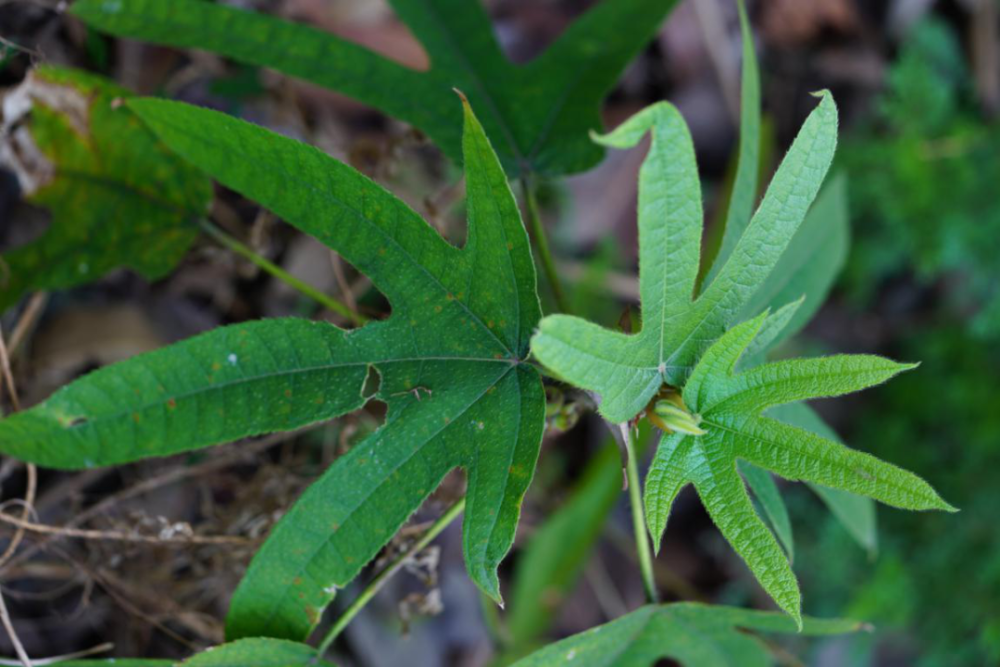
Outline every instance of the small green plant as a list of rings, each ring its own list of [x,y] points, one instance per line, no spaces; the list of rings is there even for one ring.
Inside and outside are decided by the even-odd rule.
[[[996,276],[996,239],[1000,229],[1000,211],[994,185],[1000,177],[1000,129],[977,108],[972,79],[954,31],[943,21],[928,19],[914,26],[901,44],[900,57],[889,69],[886,89],[877,100],[876,114],[845,144],[840,161],[851,182],[853,215],[863,236],[852,255],[846,278],[858,301],[868,302],[884,279],[911,273],[923,284],[943,283],[950,315],[971,321],[970,332],[991,340],[1000,332],[1000,290]]]
[[[695,665],[768,663],[765,645],[740,630],[824,634],[856,631],[858,622],[803,618],[798,585],[788,561],[794,546],[788,514],[771,474],[810,482],[859,543],[875,546],[870,498],[905,509],[953,509],[917,476],[840,444],[804,400],[843,394],[878,384],[914,366],[866,355],[766,362],[768,352],[803,326],[820,305],[842,261],[847,239],[842,180],[821,189],[837,143],[837,108],[825,91],[772,180],[754,216],[760,112],[758,76],[745,12],[739,7],[744,39],[743,100],[739,164],[722,241],[714,257],[702,251],[702,199],[691,138],[678,110],[666,103],[652,105],[584,149],[585,131],[599,126],[593,108],[642,41],[622,28],[637,20],[649,32],[673,3],[632,0],[598,5],[543,57],[522,69],[500,60],[478,3],[398,0],[393,5],[427,47],[434,65],[428,74],[411,73],[336,38],[218,5],[188,0],[80,0],[76,14],[110,31],[171,43],[201,46],[328,84],[423,127],[465,170],[469,232],[462,248],[454,247],[399,199],[353,169],[304,144],[216,112],[163,100],[96,97],[96,111],[118,110],[141,123],[149,142],[185,170],[195,168],[330,247],[373,281],[392,313],[348,331],[325,322],[286,318],[231,325],[85,375],[31,409],[0,419],[0,452],[51,468],[72,469],[117,465],[315,424],[381,401],[389,407],[384,424],[332,464],[275,526],[232,598],[224,645],[181,663],[193,667],[315,666],[393,568],[377,578],[331,626],[315,648],[306,644],[338,590],[354,580],[451,470],[465,469],[467,491],[416,543],[421,549],[464,511],[463,548],[469,577],[495,603],[503,601],[497,569],[513,543],[523,497],[532,479],[548,414],[543,376],[560,391],[568,385],[590,392],[622,443],[641,571],[651,605],[522,658],[516,665],[646,665],[665,657]],[[530,242],[507,177],[567,173],[593,164],[603,147],[632,148],[648,133],[653,141],[640,173],[639,230],[641,329],[630,336],[563,313],[542,317]],[[677,492],[692,483],[723,533],[786,615],[690,604],[658,605],[648,535],[658,545]],[[583,565],[577,553],[563,556],[557,547],[587,549],[619,490],[621,470],[606,452],[571,506],[533,541],[531,563],[563,595]],[[512,598],[535,608],[510,618],[518,657],[539,640],[545,621],[536,578],[517,582]],[[664,430],[643,486],[638,458],[651,424]],[[541,262],[557,285],[542,235],[536,235]],[[447,87],[470,88],[460,105]],[[750,485],[770,530],[752,504],[744,482]],[[526,209],[533,211],[533,190],[525,187]],[[204,177],[194,176],[192,188],[203,194]],[[339,59],[318,63],[316,53]]]
[[[950,509],[925,482],[911,474],[799,428],[762,415],[768,408],[851,392],[880,383],[911,366],[863,355],[774,362],[736,373],[737,364],[767,349],[800,304],[792,301],[772,314],[764,313],[729,329],[752,292],[766,279],[805,216],[832,159],[836,136],[836,110],[831,97],[825,93],[780,166],[755,216],[712,281],[693,299],[699,266],[702,216],[693,148],[680,114],[666,103],[645,110],[600,141],[613,145],[633,146],[650,127],[654,140],[640,178],[640,288],[643,310],[643,328],[636,335],[619,334],[572,316],[552,315],[542,320],[531,349],[542,363],[567,382],[600,394],[599,413],[612,424],[629,424],[650,411],[666,430],[645,483],[646,522],[656,544],[665,528],[672,502],[682,487],[693,483],[716,524],[781,608],[798,621],[800,597],[796,579],[778,543],[755,512],[736,468],[737,459],[786,477],[871,497],[888,504],[909,509]],[[665,388],[675,400],[661,398]]]

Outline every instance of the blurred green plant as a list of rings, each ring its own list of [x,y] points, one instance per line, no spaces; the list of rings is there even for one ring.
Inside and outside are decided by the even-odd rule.
[[[816,538],[801,541],[807,552],[800,569],[805,585],[813,592],[812,612],[841,613],[870,620],[879,628],[903,633],[922,667],[994,664],[1000,660],[1000,534],[996,529],[996,511],[1000,504],[1000,406],[1000,360],[992,344],[971,341],[962,326],[945,325],[902,339],[900,353],[928,359],[918,373],[906,374],[873,397],[852,420],[858,426],[851,438],[872,452],[918,469],[934,470],[936,486],[963,507],[957,521],[938,515],[883,514],[880,557],[875,570],[836,529],[824,527]],[[791,504],[803,525],[824,525],[805,503]],[[926,398],[933,395],[934,409],[926,410]],[[968,575],[956,577],[956,567]],[[915,441],[934,444],[915,447]],[[846,588],[842,582],[858,582]]]
[[[957,38],[950,27],[940,20],[928,19],[918,24],[901,44],[899,56],[888,72],[886,90],[877,101],[873,117],[847,137],[840,153],[840,164],[850,176],[852,220],[861,240],[853,250],[846,278],[851,292],[862,302],[870,302],[883,278],[912,270],[921,282],[930,283],[952,275],[946,291],[953,311],[971,321],[970,331],[983,337],[1000,335],[1000,282],[997,277],[997,240],[1000,236],[1000,201],[995,190],[1000,178],[1000,127],[983,119],[976,106],[974,91]]]
[[[606,624],[555,643],[515,663],[514,667],[554,667],[569,664],[580,664],[589,667],[648,667],[665,658],[672,658],[685,665],[763,667],[773,664],[772,656],[768,646],[752,633],[798,633],[808,636],[816,636],[849,633],[859,629],[862,625],[853,621],[804,618],[799,625],[778,614],[719,606],[709,606],[693,603],[679,603],[657,606],[646,606]]]
[[[514,64],[503,54],[481,0],[390,0],[394,11],[422,45],[431,63],[425,72],[411,69],[357,44],[310,27],[229,6],[195,0],[81,0],[73,4],[70,12],[96,29],[116,35],[168,45],[209,50],[249,64],[269,67],[338,91],[422,129],[452,160],[461,161],[461,116],[448,101],[451,88],[462,89],[476,109],[506,171],[512,176],[539,174],[556,176],[585,170],[601,160],[602,148],[587,140],[587,131],[602,127],[598,106],[624,69],[649,42],[676,0],[603,0],[586,13],[540,56],[525,65]]]

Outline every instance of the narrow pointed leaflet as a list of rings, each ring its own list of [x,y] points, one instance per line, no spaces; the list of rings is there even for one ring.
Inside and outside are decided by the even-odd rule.
[[[651,39],[676,0],[603,0],[568,28],[544,53],[525,65],[515,65],[503,54],[481,0],[391,0],[390,5],[423,47],[430,61],[430,70],[413,70],[359,45],[319,30],[225,5],[194,0],[80,0],[72,5],[71,12],[94,28],[121,36],[175,46],[205,49],[248,63],[275,69],[337,91],[420,128],[452,159],[462,159],[461,114],[448,99],[452,87],[464,90],[479,115],[508,174],[516,176],[532,172],[554,175],[583,171],[600,161],[602,150],[587,140],[587,131],[602,127],[598,106],[628,64]]]
[[[464,140],[469,226],[465,247],[454,248],[404,203],[359,173],[312,148],[218,113],[171,102],[141,99],[130,106],[170,148],[230,188],[256,200],[283,219],[329,245],[370,278],[391,303],[392,317],[349,332],[321,322],[279,319],[230,326],[90,374],[63,389],[38,407],[0,421],[0,451],[47,466],[69,468],[109,465],[193,449],[266,432],[293,429],[357,409],[372,397],[361,395],[370,367],[381,377],[377,398],[389,405],[385,425],[335,463],[288,512],[257,555],[233,599],[228,621],[228,637],[269,636],[301,640],[309,634],[337,588],[349,582],[389,539],[452,468],[465,468],[468,482],[463,544],[470,576],[489,596],[499,600],[496,566],[511,546],[522,497],[532,477],[544,423],[544,395],[537,371],[523,362],[540,310],[527,236],[505,176],[479,123],[466,104]]]

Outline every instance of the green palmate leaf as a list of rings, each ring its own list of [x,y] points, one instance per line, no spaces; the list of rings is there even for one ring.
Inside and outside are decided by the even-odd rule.
[[[571,316],[546,316],[532,342],[533,353],[551,370],[573,384],[601,394],[600,413],[611,422],[620,423],[637,416],[664,383],[681,387],[703,350],[724,332],[754,293],[765,282],[808,211],[832,159],[836,142],[837,112],[831,95],[823,92],[820,103],[807,120],[772,181],[758,210],[718,274],[699,297],[693,297],[699,262],[702,219],[701,194],[690,135],[678,111],[669,104],[659,103],[641,112],[599,141],[608,145],[626,147],[635,145],[648,130],[652,132],[652,143],[639,175],[639,257],[642,328],[637,335],[624,335]]]
[[[517,175],[532,171],[555,175],[585,170],[601,159],[601,150],[586,140],[586,131],[602,127],[597,107],[625,67],[649,41],[676,0],[604,0],[571,26],[546,52],[526,65],[513,65],[503,54],[481,3],[473,0],[390,0],[395,12],[422,44],[432,64],[428,71],[412,70],[353,43],[308,27],[222,5],[195,0],[80,0],[70,11],[93,27],[117,35],[177,46],[207,49],[247,63],[269,67],[346,94],[420,128],[453,159],[461,159],[461,115],[448,100],[448,93],[454,86],[466,92],[478,112],[508,174]]]
[[[735,664],[744,667],[764,667],[776,663],[766,644],[747,631],[771,633],[795,633],[797,624],[779,614],[691,603],[681,603],[660,606],[646,606],[611,622],[555,643],[515,663],[515,667],[550,667],[579,664],[589,667],[651,667],[661,660],[672,659],[687,667],[728,667]],[[814,636],[842,634],[860,630],[861,624],[850,620],[805,618],[801,630],[803,634]]]
[[[373,397],[362,395],[370,367],[380,374],[377,398],[389,406],[385,425],[333,465],[283,518],[254,560],[232,601],[227,630],[230,639],[260,635],[302,640],[312,629],[337,588],[352,580],[452,468],[465,467],[468,481],[464,546],[470,576],[488,594],[499,600],[496,567],[512,543],[522,497],[532,476],[544,425],[544,396],[538,372],[523,362],[540,310],[528,240],[504,174],[479,123],[466,106],[464,139],[469,225],[466,246],[456,249],[402,202],[354,170],[309,147],[224,115],[176,103],[142,99],[130,105],[170,148],[233,189],[255,200],[331,247],[369,277],[392,305],[392,317],[347,333],[326,323],[274,320],[230,326],[96,372],[60,390],[44,404],[0,421],[0,451],[48,466],[70,468],[113,464],[202,447],[258,433],[295,428],[352,411]]]
[[[28,290],[64,288],[91,281],[118,267],[130,267],[150,279],[164,276],[183,256],[197,235],[196,220],[206,213],[212,194],[210,180],[169,152],[123,103],[131,93],[102,78],[74,70],[40,67],[3,98],[3,136],[0,140],[0,161],[13,169],[28,200],[52,212],[51,228],[38,240],[0,256],[0,311],[12,305]]]
[[[645,500],[649,530],[657,543],[664,530],[674,498],[683,486],[692,483],[717,526],[778,605],[798,621],[799,615],[799,593],[796,579],[777,542],[754,512],[735,464],[742,460],[791,480],[801,480],[870,497],[896,507],[918,510],[935,509],[954,510],[925,482],[913,474],[805,430],[788,425],[762,415],[768,408],[814,398],[837,396],[882,383],[898,373],[914,367],[869,355],[842,355],[823,358],[772,362],[741,373],[734,373],[737,362],[762,327],[766,314],[734,327],[707,350],[683,389],[682,400],[691,413],[698,416],[705,435],[697,437],[676,433],[664,437],[646,479]]]

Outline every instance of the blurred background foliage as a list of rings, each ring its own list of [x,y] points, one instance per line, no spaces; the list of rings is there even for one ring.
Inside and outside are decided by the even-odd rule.
[[[789,652],[817,665],[983,665],[1000,663],[1000,190],[1000,4],[994,0],[767,0],[749,3],[761,61],[765,118],[764,164],[772,169],[812,104],[808,91],[831,87],[844,114],[837,168],[848,178],[853,239],[842,280],[819,316],[781,353],[872,352],[923,362],[918,370],[859,396],[816,406],[849,444],[927,477],[961,511],[958,515],[914,514],[879,508],[879,549],[869,554],[799,484],[782,486],[792,515],[806,613],[857,617],[874,624],[874,632],[810,643],[781,640]],[[482,602],[464,574],[458,529],[446,531],[433,554],[387,588],[348,630],[337,660],[344,665],[500,665],[550,639],[589,628],[643,604],[616,448],[580,393],[550,395],[549,433],[525,507],[515,552],[502,573],[510,604],[504,614]],[[0,89],[17,85],[35,62],[72,66],[104,75],[140,94],[159,94],[225,110],[316,145],[390,187],[455,243],[464,237],[461,174],[416,132],[350,100],[288,78],[206,54],[154,47],[98,35],[61,13],[55,0],[0,2]],[[113,640],[120,655],[179,656],[219,639],[226,604],[251,552],[210,548],[186,551],[61,540],[28,559],[5,564],[0,575],[20,633],[34,655],[61,653]],[[228,322],[265,316],[318,314],[314,304],[203,238],[171,276],[152,283],[120,270],[92,284],[25,302],[3,315],[4,332],[31,318],[13,362],[25,403],[31,404],[82,372]],[[227,448],[110,471],[42,474],[36,508],[44,523],[62,524],[97,506],[86,527],[155,533],[167,525],[211,533],[262,534],[321,469],[382,419],[376,408],[298,436],[259,445],[242,454]],[[734,6],[723,0],[688,0],[679,4],[647,50],[630,67],[604,106],[609,127],[654,100],[673,100],[690,124],[703,176],[709,222],[722,221],[733,164],[740,47]],[[635,320],[635,186],[641,151],[612,152],[591,172],[543,185],[539,198],[576,314],[627,330]],[[689,492],[679,498],[655,576],[666,599],[762,606],[768,603]],[[220,191],[212,213],[218,224],[290,273],[377,316],[383,302],[350,267],[231,192]],[[292,18],[364,43],[406,64],[421,66],[423,53],[384,3],[370,0],[248,0],[235,3]],[[582,0],[492,0],[487,3],[503,47],[518,62],[534,56],[590,3]],[[0,169],[0,254],[38,238],[48,225],[46,213],[24,201],[11,174]],[[5,467],[0,472],[3,500],[23,496],[23,483]],[[454,477],[431,502],[442,504],[461,493],[461,477]],[[147,495],[128,495],[135,486],[166,478]]]

